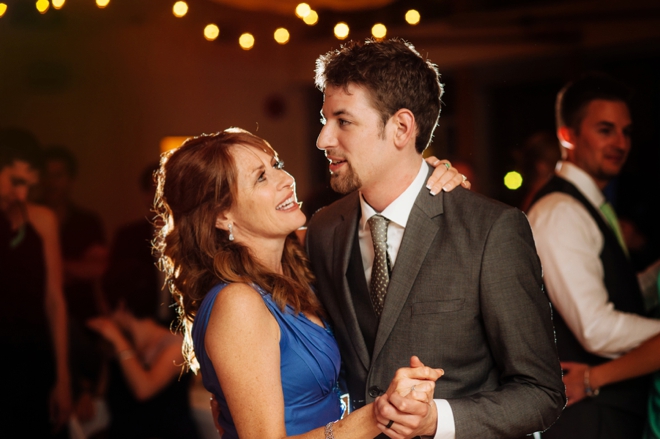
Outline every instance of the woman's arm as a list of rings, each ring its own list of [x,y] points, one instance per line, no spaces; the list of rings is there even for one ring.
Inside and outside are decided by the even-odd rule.
[[[51,335],[56,363],[56,384],[51,394],[50,407],[51,417],[54,421],[56,428],[63,426],[68,420],[72,408],[71,393],[71,388],[68,359],[68,339],[67,312],[63,289],[63,272],[62,259],[59,240],[57,219],[54,213],[49,209],[39,206],[28,204],[27,209],[29,220],[42,239],[46,271],[46,288],[44,305]]]
[[[249,286],[242,284],[233,284],[224,288],[216,298],[205,337],[205,348],[213,364],[239,435],[243,438],[286,438],[284,401],[280,372],[280,332],[278,324],[264,303],[259,293]],[[348,438],[372,438],[381,433],[372,405],[367,405],[332,425],[335,437]],[[399,377],[403,387],[409,390],[411,383],[417,383],[429,393],[420,396],[427,400],[432,399],[433,383],[440,373],[429,368],[420,368],[422,376],[432,378],[423,384],[411,379],[412,373]],[[300,436],[306,438],[325,438],[325,429],[321,427]],[[393,437],[401,438],[392,431]]]
[[[588,385],[594,391],[609,384],[641,376],[660,370],[660,333],[617,359],[589,368],[586,364],[567,362],[562,362],[562,367],[566,372],[563,379],[566,386],[568,401],[568,405],[574,404],[586,396],[585,389],[587,383],[585,379],[588,370]]]
[[[150,398],[166,387],[176,375],[181,372],[181,368],[176,366],[183,364],[183,358],[181,350],[181,343],[173,343],[164,348],[148,369],[143,364],[131,344],[113,320],[107,317],[99,317],[88,320],[87,324],[90,328],[98,332],[105,338],[112,343],[118,356],[120,366],[128,384],[136,399],[144,401]]]

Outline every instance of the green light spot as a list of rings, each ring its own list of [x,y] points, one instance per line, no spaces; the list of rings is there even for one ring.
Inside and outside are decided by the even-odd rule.
[[[504,184],[508,189],[512,190],[516,190],[520,188],[522,184],[523,180],[521,174],[515,171],[510,171],[505,175],[504,180]]]

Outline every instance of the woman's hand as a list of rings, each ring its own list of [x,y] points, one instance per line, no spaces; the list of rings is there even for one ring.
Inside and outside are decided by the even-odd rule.
[[[437,425],[437,411],[433,397],[435,386],[435,381],[445,373],[442,369],[435,369],[425,366],[415,355],[410,360],[411,368],[399,368],[385,395],[377,398],[374,404],[374,411],[378,424],[379,429],[388,436],[394,439],[399,439],[416,436],[434,436]]]
[[[581,363],[567,362],[561,362],[561,366],[564,372],[562,379],[566,388],[566,394],[568,401],[567,406],[574,404],[586,397],[584,379],[585,371],[589,366]]]
[[[433,173],[427,182],[426,188],[427,187],[432,195],[435,195],[442,190],[448,192],[460,185],[467,189],[471,189],[471,184],[464,175],[459,173],[455,168],[451,167],[451,163],[447,160],[440,160],[433,156],[432,156],[425,159],[428,164],[435,168]]]

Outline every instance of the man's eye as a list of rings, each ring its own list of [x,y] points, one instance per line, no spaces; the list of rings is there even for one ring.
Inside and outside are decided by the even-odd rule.
[[[349,122],[343,119],[339,119],[339,124],[340,126],[344,126],[349,124]]]

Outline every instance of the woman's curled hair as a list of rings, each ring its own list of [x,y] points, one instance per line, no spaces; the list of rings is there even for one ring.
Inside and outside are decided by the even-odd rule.
[[[236,201],[237,167],[231,152],[232,147],[239,145],[258,148],[275,157],[275,152],[266,141],[246,131],[236,128],[231,128],[221,132],[188,139],[181,147],[163,154],[156,176],[157,190],[154,206],[157,216],[157,227],[154,248],[159,258],[159,268],[165,273],[165,282],[173,297],[178,314],[178,324],[184,335],[184,356],[189,367],[196,369],[190,329],[195,314],[208,291],[219,282],[255,284],[271,294],[281,309],[290,304],[296,312],[321,313],[320,306],[311,288],[313,278],[306,255],[294,232],[286,238],[282,259],[283,275],[270,271],[252,256],[248,248],[228,238],[228,232],[215,227],[217,216],[230,209]]]

